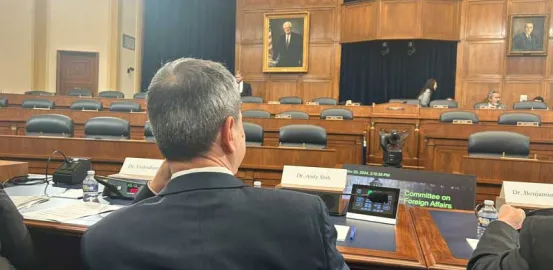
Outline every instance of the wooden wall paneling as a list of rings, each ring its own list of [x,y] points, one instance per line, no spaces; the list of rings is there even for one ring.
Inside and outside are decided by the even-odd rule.
[[[507,24],[507,6],[506,1],[468,1],[466,4],[467,11],[466,12],[466,27],[465,32],[467,40],[476,39],[504,38],[505,36]]]
[[[305,6],[304,0],[273,0],[272,3],[272,8],[284,9],[301,8]]]
[[[505,40],[490,40],[488,41],[470,41],[466,43],[465,52],[465,66],[466,78],[502,78],[504,61],[505,59]]]
[[[545,101],[547,102],[549,107],[550,107],[550,109],[553,104],[553,92],[552,94],[553,88],[553,80],[550,80],[545,82],[546,88],[546,96],[544,96]]]
[[[264,13],[269,11],[265,10],[255,10],[253,11],[245,11],[241,17],[241,28],[239,32],[241,33],[241,43],[248,43],[263,44],[263,35]]]
[[[337,43],[335,43],[335,57],[333,85],[332,91],[332,95],[331,96],[336,99],[339,100],[339,95],[340,83],[341,77],[340,79],[341,59],[341,44]]]
[[[383,161],[383,152],[380,143],[380,132],[389,132],[396,129],[398,132],[407,131],[409,135],[404,144],[403,151],[403,166],[418,166],[418,160],[419,132],[416,124],[414,120],[402,119],[372,119],[375,121],[370,131],[370,135],[368,139],[369,155],[367,162],[381,165]]]
[[[410,39],[421,36],[421,16],[420,8],[422,7],[422,3],[418,1],[408,0],[382,0],[379,2],[380,8],[379,20],[377,26],[377,39]]]
[[[239,69],[244,77],[245,81],[253,77],[258,78],[264,78],[265,75],[262,70],[263,45],[259,44],[249,44],[251,45],[242,44],[240,48],[240,54],[243,56],[240,59]]]
[[[377,12],[377,1],[367,1],[358,3],[346,4],[342,6],[341,17],[341,42],[355,42],[359,41],[372,40],[376,38],[376,33],[378,17]]]
[[[513,103],[520,101],[520,95],[527,95],[527,99],[531,99],[536,96],[541,96],[545,95],[544,84],[540,81],[505,81],[504,91],[501,92],[502,97],[502,101],[508,108],[512,108]]]
[[[274,79],[268,82],[267,101],[278,101],[282,97],[293,96],[297,96],[302,97],[301,88],[297,80],[274,80]]]
[[[264,80],[249,80],[246,82],[250,83],[250,84],[252,88],[252,96],[259,96],[263,97],[264,102],[267,102],[267,98],[266,81]]]
[[[547,56],[546,73],[546,77],[550,78],[548,79],[553,79],[553,55],[550,54],[553,53],[553,39],[550,39],[548,45],[548,49],[549,55]],[[553,4],[552,5],[553,7]]]
[[[472,108],[475,104],[479,102],[483,102],[487,97],[488,93],[493,89],[499,90],[502,93],[501,88],[502,84],[499,80],[493,81],[471,81],[465,80],[463,88],[463,96],[457,98],[461,98],[465,108]]]
[[[460,40],[459,31],[460,20],[459,11],[461,1],[428,0],[422,2],[422,37],[427,38],[443,40]]]
[[[311,44],[310,48],[309,57],[310,64],[309,67],[309,72],[302,77],[308,79],[332,79],[334,74],[333,68],[335,63],[334,55],[335,53],[334,44]]]
[[[244,10],[261,9],[266,8],[270,8],[273,0],[238,0],[242,2],[242,5],[241,5]]]
[[[312,10],[310,12],[310,44],[325,42],[326,43],[334,43],[334,34],[336,31],[336,26],[335,22],[336,18],[334,8],[324,8],[320,9]]]
[[[333,85],[331,80],[322,81],[310,81],[302,80],[302,86],[304,102],[309,101],[315,98],[322,97],[327,97],[338,98],[333,96],[333,92],[332,89]]]
[[[512,57],[507,57],[506,62],[506,78],[545,78],[546,62],[546,57],[520,57],[514,56]]]
[[[333,0],[303,0],[304,2],[304,6],[308,7],[313,6],[328,6],[335,7],[336,3],[341,1]]]
[[[548,3],[548,1],[538,0],[532,0],[528,1],[526,0],[522,1],[518,0],[514,1],[509,1],[509,14],[542,14],[547,13]]]

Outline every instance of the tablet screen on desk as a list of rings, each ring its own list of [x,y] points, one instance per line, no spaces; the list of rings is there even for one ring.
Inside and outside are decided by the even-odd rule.
[[[365,215],[376,216],[395,219],[397,211],[400,189],[363,185],[353,184],[351,196],[347,212]]]

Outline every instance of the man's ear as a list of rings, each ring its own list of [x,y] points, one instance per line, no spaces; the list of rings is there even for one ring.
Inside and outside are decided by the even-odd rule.
[[[237,139],[233,131],[236,127],[235,128],[236,123],[235,119],[230,116],[225,119],[225,120],[221,129],[221,146],[225,154],[230,154],[235,152],[236,151],[235,142]]]

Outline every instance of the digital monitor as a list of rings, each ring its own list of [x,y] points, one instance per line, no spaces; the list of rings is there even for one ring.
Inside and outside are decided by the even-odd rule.
[[[358,219],[377,222],[391,224],[395,224],[395,223],[399,201],[400,190],[396,188],[378,187],[374,186],[353,184],[351,196],[346,217],[349,218]]]

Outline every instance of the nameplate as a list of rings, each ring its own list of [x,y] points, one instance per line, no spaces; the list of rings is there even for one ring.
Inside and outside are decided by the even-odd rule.
[[[473,124],[473,121],[471,120],[462,120],[456,119],[452,121],[452,124]]]
[[[344,105],[349,106],[360,106],[360,103],[347,103]]]
[[[394,107],[390,106],[385,109],[390,110],[396,111],[405,110],[405,108],[401,107]]]
[[[517,122],[517,126],[526,126],[539,127],[539,123],[537,122]]]
[[[319,103],[317,102],[305,102],[305,105],[319,105]]]
[[[313,167],[293,166],[285,165],[283,170],[281,182],[281,186],[299,186],[317,188],[321,188],[338,189],[343,190],[346,186],[347,169],[323,168]]]
[[[553,207],[553,184],[519,182],[503,181],[503,185],[501,191],[500,198],[504,199],[505,203],[517,206],[523,206],[539,208]]]
[[[343,117],[341,116],[326,116],[325,120],[343,120]]]
[[[50,110],[50,108],[35,108],[37,107],[33,108],[33,110]]]
[[[126,158],[120,170],[119,174],[122,175],[148,176],[153,178],[157,172],[163,162],[163,159],[154,159],[132,158]]]
[[[81,111],[86,112],[98,112],[98,109],[90,110],[86,109],[82,109]]]
[[[497,108],[493,106],[480,106],[479,109],[491,110],[495,110]]]
[[[268,104],[280,104],[280,102],[278,101],[269,101]]]
[[[274,118],[283,119],[292,119],[292,116],[288,114],[278,114],[274,116],[276,117]]]
[[[450,107],[447,105],[433,105],[432,108],[446,108],[446,109]]]

